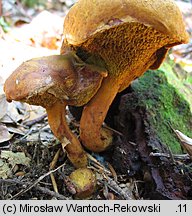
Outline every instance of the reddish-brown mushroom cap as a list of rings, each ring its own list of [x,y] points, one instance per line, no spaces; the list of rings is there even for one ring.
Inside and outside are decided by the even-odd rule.
[[[64,26],[64,41],[60,52],[64,54],[66,50],[71,49],[75,51],[83,60],[86,60],[85,56],[99,56],[103,61],[108,71],[108,76],[104,79],[98,92],[84,108],[80,123],[81,135],[81,140],[86,147],[94,151],[101,151],[105,149],[111,141],[111,137],[110,132],[101,130],[101,126],[104,120],[109,107],[117,93],[128,87],[132,80],[140,76],[149,68],[154,69],[158,68],[164,59],[169,49],[174,46],[183,43],[187,43],[189,37],[185,29],[181,13],[175,2],[172,0],[111,0],[96,0],[92,1],[80,0],[71,8],[65,19]]]
[[[70,10],[65,19],[64,28],[64,37],[68,43],[76,46],[81,44],[94,35],[101,32],[111,28],[115,27],[120,24],[127,23],[141,23],[147,26],[149,26],[155,29],[159,32],[163,34],[167,35],[175,41],[182,43],[184,43],[188,40],[188,36],[185,29],[181,16],[182,16],[180,11],[174,0],[107,0],[99,0],[93,1],[79,0]]]
[[[44,107],[49,107],[53,104],[58,100],[65,101],[70,105],[80,106],[88,102],[93,95],[97,92],[101,84],[103,77],[108,75],[105,71],[100,71],[92,65],[87,65],[82,62],[77,56],[72,53],[65,55],[59,55],[43,57],[32,59],[25,62],[14,71],[11,75],[6,81],[4,87],[5,92],[7,100],[9,101],[13,100],[26,102],[30,104],[43,106]]]
[[[94,69],[94,66],[84,64],[79,58],[72,53],[62,56],[51,56],[33,59],[26,62],[16,69],[6,81],[4,87],[5,94],[8,101],[12,101],[13,100],[26,102],[35,105],[39,105],[45,107],[48,115],[48,120],[51,128],[55,136],[64,144],[64,136],[71,142],[65,148],[72,163],[77,167],[85,167],[87,164],[87,157],[78,139],[70,130],[66,122],[65,115],[65,109],[68,104],[79,106],[85,104],[97,91],[101,84],[103,76],[107,75],[105,71],[100,71]]]

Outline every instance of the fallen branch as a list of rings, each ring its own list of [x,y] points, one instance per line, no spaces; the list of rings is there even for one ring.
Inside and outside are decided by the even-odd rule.
[[[64,166],[64,164],[63,164],[57,168],[53,170],[51,170],[38,178],[35,182],[30,185],[25,189],[14,195],[11,199],[12,200],[19,196],[20,195],[24,194],[25,193],[31,189],[35,186],[41,181],[43,180],[41,179],[45,179],[44,178],[52,173],[53,173]]]
[[[47,188],[35,185],[34,187],[38,190],[45,194],[46,194],[61,200],[67,200],[69,199],[64,196],[60,194],[50,190]],[[0,184],[4,183],[15,184],[21,185],[21,186],[25,188],[29,186],[29,184],[18,180],[12,179],[0,179]]]

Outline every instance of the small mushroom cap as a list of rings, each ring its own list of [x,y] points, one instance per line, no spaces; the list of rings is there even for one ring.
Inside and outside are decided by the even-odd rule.
[[[176,43],[186,43],[189,38],[186,32],[181,13],[176,3],[172,0],[94,0],[90,1],[84,0],[79,0],[70,10],[65,19],[64,26],[64,38],[66,42],[75,46],[79,45],[95,34],[123,23],[128,22],[137,22],[142,23],[147,26],[150,26],[162,34],[169,35],[172,40]]]
[[[71,173],[71,175],[69,176],[76,189],[76,197],[79,198],[87,198],[91,196],[95,190],[96,186],[96,178],[94,173],[90,169],[86,168],[80,168]]]
[[[58,100],[65,101],[70,105],[80,106],[88,102],[91,98],[97,91],[101,84],[103,77],[107,75],[105,71],[100,71],[92,65],[87,65],[82,62],[78,57],[73,54],[67,54],[65,55],[60,55],[50,56],[32,59],[23,63],[23,64],[16,69],[6,81],[4,87],[5,94],[8,101],[12,101],[13,100],[26,102],[30,104],[36,105],[40,105],[44,107],[49,107]]]

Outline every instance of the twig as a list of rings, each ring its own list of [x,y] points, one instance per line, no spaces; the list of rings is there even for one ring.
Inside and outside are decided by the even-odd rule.
[[[29,127],[30,127],[35,124],[40,122],[46,118],[47,116],[47,114],[43,114],[43,115],[39,117],[32,120],[27,121],[23,122],[23,124]]]
[[[87,153],[88,158],[92,161],[94,166],[99,169],[106,173],[106,174],[111,175],[111,172],[104,167],[101,163],[100,164],[98,160],[97,160],[91,155]]]
[[[113,132],[114,133],[120,135],[118,136],[122,136],[124,135],[120,132],[110,127],[105,124],[103,124],[103,127]]]
[[[106,184],[102,181],[107,181],[107,185],[110,189],[121,197],[126,200],[133,200],[133,196],[131,190],[129,193],[125,193],[125,192],[114,180],[109,177],[105,180],[99,180],[98,178],[98,182],[99,181],[104,184]]]
[[[117,181],[117,174],[115,170],[112,165],[108,162],[108,166],[110,170],[115,181],[116,183]]]
[[[32,159],[34,160],[36,157],[37,155],[37,158],[36,163],[39,164],[39,154],[37,154],[37,152],[39,149],[39,143],[36,143],[35,146]]]
[[[170,160],[172,161],[173,164],[175,162],[172,151],[171,150],[169,146],[167,146],[168,152],[170,156]]]
[[[108,185],[108,187],[116,193],[120,195],[120,196],[126,200],[130,200],[134,199],[132,197],[132,193],[130,192],[129,194],[124,192],[124,191],[114,180],[109,177],[108,177],[107,181]]]
[[[45,194],[47,194],[53,197],[63,200],[68,200],[68,198],[60,194],[50,190],[47,188],[39,186],[35,185],[37,186],[34,186],[35,188]],[[0,184],[3,183],[17,184],[20,185],[25,188],[28,187],[28,184],[24,182],[18,180],[8,179],[0,179]]]
[[[22,123],[17,122],[13,117],[10,116],[12,115],[7,114],[7,115],[16,126],[20,126],[26,129],[28,129],[28,127],[27,126],[22,124]]]
[[[112,166],[110,167],[110,171],[108,170],[93,157],[89,154],[87,153],[88,158],[92,161],[94,166],[103,171],[104,180],[101,180],[99,179],[97,180],[105,185],[106,182],[107,184],[107,186],[117,194],[123,198],[123,199],[128,200],[132,200],[133,198],[132,193],[130,190],[129,193],[127,193],[117,184],[117,180],[115,176],[116,174],[116,173]],[[114,180],[105,174],[111,175],[112,174],[115,180]],[[97,172],[99,171],[97,170],[96,170]]]
[[[18,140],[24,140],[27,136],[33,132],[35,132],[39,130],[34,130],[34,128],[30,128],[28,132],[22,137]]]
[[[59,148],[55,155],[51,163],[50,164],[50,170],[54,169],[59,157],[60,151],[60,150]],[[58,189],[56,181],[53,173],[50,174],[50,175],[53,187],[55,192],[58,193]]]
[[[35,186],[43,179],[47,176],[51,174],[52,173],[53,173],[64,166],[64,164],[63,164],[57,168],[53,170],[51,170],[38,178],[34,183],[30,185],[25,189],[21,191],[12,197],[11,200],[14,199],[20,195],[24,194],[25,193],[31,189]]]
[[[55,197],[62,200],[68,200],[68,198],[62,195],[57,192],[52,191],[47,188],[39,186],[35,186],[35,188],[45,194],[47,194],[53,197]]]
[[[186,160],[190,159],[190,156],[187,154],[183,154],[179,155],[173,155],[174,160],[175,159]],[[150,156],[157,157],[163,157],[170,158],[170,155],[165,153],[156,153],[152,152],[151,151]]]

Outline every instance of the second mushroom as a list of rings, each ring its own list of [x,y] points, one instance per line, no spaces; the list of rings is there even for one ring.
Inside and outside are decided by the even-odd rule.
[[[66,150],[69,158],[73,165],[78,168],[87,166],[87,156],[78,139],[71,131],[66,121],[65,114],[66,105],[71,105],[80,106],[88,102],[98,89],[100,87],[103,77],[107,75],[105,71],[95,66],[86,64],[79,59],[74,53],[70,52],[70,53],[60,56],[62,55],[44,57],[33,59],[25,62],[12,73],[5,83],[4,88],[7,100],[10,102],[13,100],[25,102],[30,104],[43,106],[47,110],[49,124],[54,134],[60,141],[63,146]],[[70,143],[65,146],[64,139],[67,138]]]

